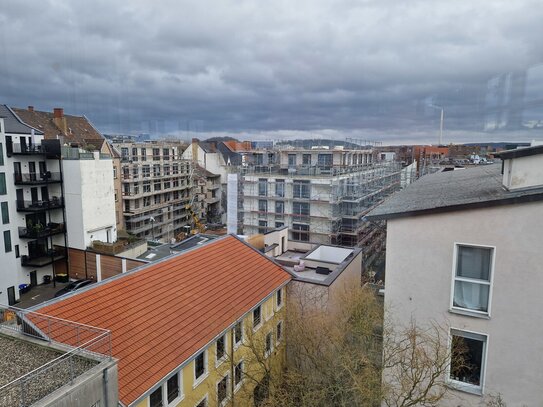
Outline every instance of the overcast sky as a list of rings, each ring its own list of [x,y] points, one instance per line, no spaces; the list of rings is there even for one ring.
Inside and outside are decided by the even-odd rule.
[[[68,114],[85,114],[104,133],[180,134],[184,137],[228,134],[242,138],[319,137],[351,137],[396,142],[438,142],[439,127],[440,105],[445,111],[444,142],[517,139],[543,139],[543,23],[541,0],[476,1],[472,0],[374,0],[218,1],[80,0],[3,0],[0,12],[0,103],[23,108],[30,104],[43,111],[62,106]]]

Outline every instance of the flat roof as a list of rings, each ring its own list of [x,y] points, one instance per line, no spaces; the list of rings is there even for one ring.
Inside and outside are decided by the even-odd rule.
[[[331,263],[339,264],[345,260],[349,255],[353,253],[353,249],[343,248],[333,246],[321,245],[309,253],[304,257],[306,259]]]
[[[171,244],[166,243],[150,248],[139,256],[136,258],[139,259],[154,262],[179,253],[205,244],[218,238],[220,236],[212,235],[197,234],[177,243]]]
[[[543,145],[536,145],[538,146],[524,147],[518,148],[516,149],[503,151],[495,154],[497,156],[503,159],[507,159],[521,157],[536,155],[543,154]]]
[[[394,194],[383,203],[369,213],[366,218],[377,220],[444,212],[488,207],[538,201],[543,200],[543,187],[521,190],[507,191],[502,184],[501,164],[496,164],[468,168],[460,171],[440,172],[423,176],[403,190]]]

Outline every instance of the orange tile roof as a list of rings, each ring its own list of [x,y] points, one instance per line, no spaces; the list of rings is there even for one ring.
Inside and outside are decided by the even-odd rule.
[[[44,306],[39,312],[77,322],[111,330],[112,336],[112,355],[119,359],[119,400],[127,406],[136,400],[173,370],[183,363],[280,286],[290,280],[290,275],[279,266],[232,235],[216,240],[196,249],[112,279],[80,293]]]

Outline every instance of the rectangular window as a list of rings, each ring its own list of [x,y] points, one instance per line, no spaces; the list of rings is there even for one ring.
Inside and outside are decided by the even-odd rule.
[[[163,406],[162,387],[159,387],[159,388],[152,392],[150,396],[150,407],[161,407]]]
[[[482,385],[484,376],[487,336],[474,333],[455,330],[451,330],[452,341],[451,342],[451,347],[450,381],[459,389],[480,394],[482,390]]]
[[[141,161],[146,161],[146,148],[141,148]]]
[[[484,313],[488,313],[489,308],[489,304],[491,273],[493,252],[492,248],[466,246],[462,245],[457,245],[457,252],[454,282],[453,307],[473,311]]]
[[[153,176],[156,177],[160,176],[161,175],[160,168],[160,164],[157,164],[153,165]]]
[[[299,202],[295,201],[292,205],[292,213],[294,217],[295,220],[299,220],[308,218],[310,214],[310,204],[307,202]]]
[[[0,172],[0,195],[5,195],[7,194],[6,181],[5,174],[6,173]]]
[[[126,147],[122,147],[121,150],[121,155],[123,160],[128,160],[129,153],[129,149]]]
[[[260,200],[259,199],[258,204],[259,217],[265,217],[267,216],[268,208],[267,203],[269,203],[265,200]]]
[[[265,179],[259,179],[258,182],[258,195],[261,196],[267,196],[267,185],[268,187],[267,179],[263,178]]]
[[[276,191],[276,196],[280,197],[284,197],[285,195],[285,180],[283,179],[276,179],[276,187],[275,185]]]
[[[282,340],[283,334],[283,323],[281,320],[277,325],[276,330],[276,334],[277,342],[279,342]]]
[[[284,226],[284,222],[275,222],[275,228],[279,228]]]
[[[276,301],[277,309],[281,308],[283,304],[283,300],[282,296],[283,292],[283,290],[281,287],[276,293]]]
[[[194,364],[195,374],[195,380],[197,380],[203,376],[207,372],[206,363],[206,359],[207,359],[205,350],[196,356]]]
[[[19,245],[16,245],[14,246],[15,250],[15,254],[16,258],[19,258],[20,256]]]
[[[302,157],[303,161],[303,165],[311,165],[311,154],[303,154]]]
[[[261,306],[259,306],[253,310],[253,328],[257,328],[260,324],[261,322]]]
[[[160,160],[160,148],[153,148],[152,150],[153,156],[153,160]]]
[[[137,166],[135,166],[132,168],[132,172],[133,178],[138,178],[139,172],[139,170]]]
[[[310,197],[310,181],[298,180],[294,180],[293,183],[293,197],[296,198],[309,199]]]
[[[332,154],[318,154],[318,165],[319,167],[330,168],[332,165],[333,160],[332,158]]]
[[[284,202],[282,201],[276,201],[275,204],[275,213],[280,215],[284,214]]]
[[[3,147],[2,143],[0,143],[0,165],[4,165],[4,158]]]
[[[267,221],[263,220],[259,220],[258,223],[259,228],[258,229],[258,233],[261,234],[265,234],[267,231]]]
[[[235,345],[238,346],[242,343],[243,337],[243,325],[242,321],[241,321],[237,323],[234,328],[234,335]]]
[[[207,396],[199,402],[195,407],[208,407],[207,398]]]
[[[296,165],[296,154],[288,154],[288,166],[291,167],[295,167]]]
[[[138,152],[137,148],[132,148],[132,160],[134,161],[138,161]]]
[[[221,360],[225,357],[226,353],[225,354],[226,344],[226,336],[224,335],[217,339],[216,344],[216,354],[217,366]]]
[[[218,403],[221,407],[226,402],[228,395],[228,383],[229,375],[227,374],[222,380],[218,382],[217,387],[217,393]]]
[[[117,179],[117,167],[113,167],[113,175],[114,179]]]
[[[180,396],[180,386],[179,373],[175,373],[174,375],[170,377],[167,381],[167,397],[168,403],[170,403]]]
[[[292,226],[293,229],[292,234],[292,239],[298,241],[309,241],[309,225],[301,224],[295,224],[295,222]]]
[[[5,224],[9,223],[9,213],[8,204],[7,202],[3,202],[0,204],[1,208],[2,223]]]
[[[169,160],[169,148],[163,148],[163,159],[165,160]]]
[[[5,252],[7,253],[12,251],[12,249],[11,236],[10,231],[5,231],[3,232],[4,242]]]
[[[241,385],[243,378],[243,370],[244,366],[243,361],[241,361],[235,366],[234,375],[234,381],[235,387],[237,387]]]
[[[271,353],[273,344],[272,339],[272,332],[270,332],[266,335],[265,340],[265,346],[266,356],[269,356]]]

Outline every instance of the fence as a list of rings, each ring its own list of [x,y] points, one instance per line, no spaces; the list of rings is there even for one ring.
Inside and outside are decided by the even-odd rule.
[[[12,381],[0,387],[0,407],[16,406],[21,407],[27,407],[68,383],[73,383],[75,378],[102,361],[111,358],[111,336],[110,331],[26,310],[10,307],[0,306],[0,333],[12,334],[11,338],[21,341],[20,347],[27,346],[33,347],[28,356],[29,360],[25,362],[27,366],[33,369]],[[47,362],[34,368],[32,359],[40,360],[35,353],[46,354]],[[50,345],[49,347],[39,346],[25,340],[18,335],[30,337]],[[3,355],[4,359],[9,359],[10,355]]]

